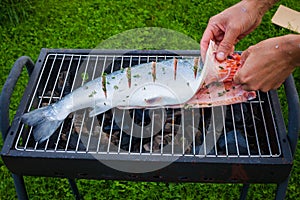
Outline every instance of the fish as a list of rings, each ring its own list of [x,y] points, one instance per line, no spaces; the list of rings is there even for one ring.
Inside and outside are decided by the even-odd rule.
[[[85,108],[90,108],[94,109],[88,115],[92,117],[105,112],[110,109],[116,107],[123,108],[153,108],[171,105],[179,105],[189,100],[196,92],[203,78],[201,73],[202,69],[200,61],[198,57],[194,58],[179,59],[175,58],[159,62],[150,62],[118,70],[109,74],[104,73],[99,77],[84,84],[54,103],[34,110],[26,113],[21,118],[23,123],[33,127],[33,134],[35,141],[40,143],[48,139],[58,128],[69,114]]]
[[[239,86],[233,84],[232,77],[237,68],[230,60],[223,63],[219,63],[213,58],[215,53],[216,45],[211,41],[207,52],[205,63],[201,61],[200,57],[190,58],[177,58],[156,62],[150,62],[118,70],[108,74],[103,73],[100,77],[86,83],[65,96],[56,102],[23,114],[21,120],[23,123],[33,127],[33,136],[36,142],[41,143],[47,140],[58,128],[69,114],[81,109],[90,108],[94,109],[89,114],[90,117],[96,116],[113,108],[127,109],[140,108],[161,108],[206,107],[225,104],[230,104],[245,101],[255,97],[253,93],[245,91]],[[218,94],[224,91],[225,85],[228,90],[222,95]]]

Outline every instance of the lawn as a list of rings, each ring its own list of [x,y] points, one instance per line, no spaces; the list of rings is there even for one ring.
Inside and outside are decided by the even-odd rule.
[[[69,48],[92,49],[113,36],[135,28],[152,27],[161,27],[182,33],[199,43],[200,39],[210,17],[239,1],[235,0],[222,1],[218,0],[192,0],[188,1],[182,0],[160,0],[156,1],[152,0],[144,1],[136,0],[116,1],[108,0],[82,1],[78,0],[66,1],[54,0],[44,1],[30,0],[24,1],[7,1],[0,0],[0,65],[2,72],[0,82],[1,89],[15,60],[20,56],[27,55],[36,61],[42,48]],[[223,184],[177,183],[163,183],[143,182],[78,180],[79,189],[84,199],[212,199],[238,199],[241,185]],[[30,199],[74,199],[66,179],[35,177],[24,177]],[[262,23],[255,31],[245,38],[236,46],[236,50],[244,50],[249,46],[267,38],[292,33],[287,30],[274,25],[270,21],[279,4],[278,4],[265,15]],[[0,199],[16,199],[12,177],[0,158]],[[298,149],[287,193],[287,199],[295,199],[300,196],[299,182],[300,178],[300,150]],[[249,191],[249,199],[273,199],[276,185],[264,185],[258,184],[251,187]],[[16,111],[28,78],[24,70],[21,76],[12,98],[10,109],[10,118],[12,119]],[[279,3],[300,11],[300,0],[284,0]],[[279,92],[285,118],[288,114],[283,90],[280,88]],[[294,73],[298,92],[300,92],[300,71],[298,68]],[[0,150],[4,142],[0,141]]]

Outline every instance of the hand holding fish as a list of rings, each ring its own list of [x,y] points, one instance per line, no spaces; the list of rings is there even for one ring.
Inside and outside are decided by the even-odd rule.
[[[213,40],[218,46],[216,57],[219,61],[225,60],[228,55],[233,52],[234,46],[239,40],[243,38],[248,34],[252,32],[260,23],[264,14],[276,1],[274,0],[244,0],[240,2],[218,14],[210,18],[208,25],[203,35],[200,43],[202,60],[204,60],[205,56],[210,40]]]
[[[300,41],[300,36],[291,34],[284,36],[278,37],[265,40],[257,44],[250,47],[242,53],[241,59],[242,67],[238,71],[234,77],[235,84],[242,84],[242,88],[246,90],[260,90],[265,92],[272,89],[278,89],[285,80],[292,72],[295,68],[295,66],[300,66],[300,47],[299,49]]]

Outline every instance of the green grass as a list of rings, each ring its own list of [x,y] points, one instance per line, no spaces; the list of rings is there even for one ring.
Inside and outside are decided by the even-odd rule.
[[[27,0],[0,0],[0,6],[1,4],[0,11],[0,25],[4,25],[9,23],[12,24],[16,25],[27,18],[29,14],[31,7],[30,2]]]
[[[34,0],[15,3],[1,4],[0,16],[2,20],[0,26],[0,65],[2,72],[0,85],[1,89],[15,60],[22,55],[29,55],[35,62],[42,48],[94,48],[100,43],[111,37],[130,29],[146,27],[161,27],[177,31],[188,36],[199,43],[203,32],[206,27],[209,17],[234,4],[237,0],[219,1],[215,0],[189,1],[180,0],[176,1],[167,0],[163,1],[150,0],[146,1],[131,0],[123,1],[81,1],[77,0],[69,1],[61,1],[57,0],[43,1]],[[81,194],[87,199],[220,199],[235,199],[239,197],[240,185],[224,184],[176,183],[149,183],[143,182],[79,180],[78,184]],[[25,177],[30,199],[74,199],[66,179],[35,177]],[[237,46],[236,50],[244,50],[249,46],[267,38],[291,33],[289,31],[271,24],[270,20],[277,7],[276,6],[266,14],[260,27],[240,42]],[[15,191],[10,173],[0,159],[0,199],[16,199]],[[300,178],[300,152],[298,148],[287,194],[287,199],[295,199],[300,196],[299,182]],[[270,199],[274,197],[275,185],[259,185],[252,186],[249,192],[249,199]],[[23,72],[13,95],[10,107],[10,119],[14,116],[28,79],[27,72]],[[282,0],[282,4],[300,11],[300,2],[296,0]],[[283,91],[281,88],[280,93],[284,116],[288,115]],[[300,92],[300,71],[298,68],[294,74],[298,92]],[[4,142],[0,141],[0,148]],[[7,9],[15,10],[9,12]]]

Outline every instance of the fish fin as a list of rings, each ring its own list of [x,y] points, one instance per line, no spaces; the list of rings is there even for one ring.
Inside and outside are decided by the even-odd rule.
[[[64,120],[58,120],[54,119],[55,115],[55,113],[53,110],[52,106],[47,106],[32,111],[23,115],[21,119],[23,123],[24,123],[30,126],[33,126],[33,135],[36,142],[40,143],[48,139],[57,129],[61,124]]]
[[[111,110],[111,106],[107,105],[103,105],[105,106],[95,106],[93,110],[91,112],[90,110],[89,117],[93,117],[97,115],[101,114],[109,110],[110,108]]]

